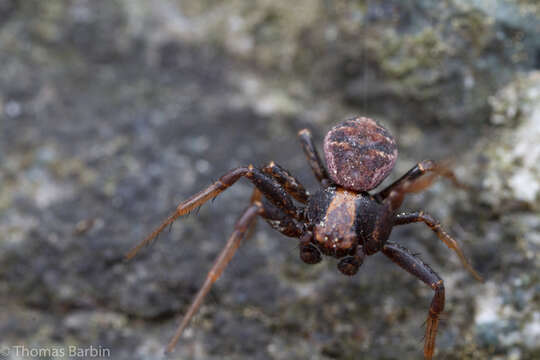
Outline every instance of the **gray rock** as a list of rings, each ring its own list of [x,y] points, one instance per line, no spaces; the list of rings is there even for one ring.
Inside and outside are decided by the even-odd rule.
[[[274,2],[127,1],[59,1],[27,2],[0,0],[0,281],[0,351],[22,343],[34,348],[105,347],[115,359],[161,359],[163,348],[250,197],[251,185],[241,182],[174,226],[130,264],[122,261],[123,254],[184,200],[232,167],[248,164],[263,165],[272,159],[289,169],[312,191],[317,188],[296,139],[296,131],[309,125],[319,143],[331,124],[351,114],[372,115],[395,133],[401,154],[390,182],[422,158],[458,156],[457,176],[483,192],[463,192],[442,181],[424,194],[409,198],[404,208],[429,210],[461,241],[473,264],[489,279],[486,285],[475,283],[430,231],[419,226],[396,228],[391,238],[417,251],[446,280],[448,317],[438,336],[438,356],[446,359],[537,358],[538,308],[538,197],[526,197],[512,186],[512,175],[523,171],[535,177],[537,168],[520,164],[519,145],[534,146],[532,109],[537,109],[536,97],[526,95],[536,87],[536,75],[524,75],[497,94],[496,90],[520,69],[529,70],[537,65],[538,27],[531,17],[539,12],[535,1],[504,2],[486,8],[478,1],[415,2],[358,2],[325,6],[323,1]],[[331,258],[313,267],[299,261],[296,241],[282,237],[261,222],[254,237],[247,241],[217,284],[177,348],[177,357],[189,359],[418,359],[431,290],[380,255],[369,258],[355,278],[340,276]],[[504,149],[501,163],[496,149]],[[494,112],[488,123],[489,103]],[[491,186],[496,176],[501,186]]]

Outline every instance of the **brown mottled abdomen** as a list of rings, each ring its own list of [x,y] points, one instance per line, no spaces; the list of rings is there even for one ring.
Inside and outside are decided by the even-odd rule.
[[[396,143],[389,131],[370,118],[360,117],[347,120],[331,129],[324,139],[324,152],[330,177],[337,184],[347,189],[357,191],[367,191],[376,187],[389,175],[396,161],[398,152]]]

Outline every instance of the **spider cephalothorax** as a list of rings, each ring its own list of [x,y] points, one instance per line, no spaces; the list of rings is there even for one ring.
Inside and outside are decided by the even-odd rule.
[[[319,263],[324,255],[338,258],[338,270],[346,275],[354,275],[362,264],[365,257],[380,251],[393,261],[435,290],[426,322],[424,353],[426,360],[433,357],[439,316],[444,308],[444,283],[437,274],[414,254],[401,245],[387,241],[393,226],[423,221],[456,255],[477,280],[482,280],[465,258],[457,242],[445,232],[433,217],[423,212],[403,213],[398,212],[405,195],[427,189],[438,175],[448,178],[460,186],[452,171],[446,167],[429,160],[420,162],[399,179],[382,190],[373,194],[367,192],[378,186],[391,172],[397,157],[397,148],[395,140],[387,130],[372,119],[359,117],[345,121],[331,129],[325,137],[324,150],[328,173],[313,144],[310,132],[306,129],[300,131],[299,136],[312,170],[322,186],[312,195],[287,171],[273,162],[261,169],[250,166],[233,169],[207,188],[178,205],[176,211],[145,239],[125,256],[131,258],[176,219],[213,198],[243,177],[251,181],[255,186],[250,205],[238,220],[233,233],[208,274],[204,283],[184,316],[174,336],[167,347],[167,351],[171,351],[213,284],[219,277],[234,254],[246,232],[259,216],[266,220],[272,228],[287,236],[299,239],[300,258],[307,264]]]

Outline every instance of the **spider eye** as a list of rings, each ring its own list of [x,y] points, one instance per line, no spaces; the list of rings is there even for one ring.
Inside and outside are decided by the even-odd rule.
[[[320,251],[312,244],[308,244],[304,245],[300,245],[300,258],[306,263],[310,264],[314,264],[319,263],[322,259],[322,257]]]

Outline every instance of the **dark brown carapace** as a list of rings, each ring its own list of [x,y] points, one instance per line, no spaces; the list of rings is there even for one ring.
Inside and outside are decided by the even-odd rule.
[[[208,274],[204,283],[191,304],[167,347],[168,353],[172,350],[213,284],[220,276],[239,246],[242,239],[258,218],[262,217],[276,230],[289,237],[299,239],[300,258],[306,263],[313,264],[320,262],[323,255],[339,258],[338,270],[346,275],[355,275],[366,257],[381,252],[404,269],[431,287],[434,292],[426,323],[424,350],[425,359],[433,359],[439,317],[444,308],[445,296],[443,281],[435,272],[416,255],[401,245],[387,241],[394,226],[420,222],[425,224],[451,249],[456,253],[464,266],[478,281],[482,279],[467,261],[457,242],[442,229],[438,221],[424,212],[400,213],[399,209],[406,194],[418,192],[428,188],[438,176],[448,177],[456,186],[462,186],[448,167],[429,160],[422,161],[393,183],[375,194],[367,192],[378,186],[391,172],[397,157],[397,146],[391,134],[379,124],[369,118],[359,117],[344,122],[331,129],[324,139],[324,150],[328,173],[313,144],[310,132],[306,129],[299,132],[299,137],[310,165],[322,187],[311,195],[289,172],[273,162],[261,169],[252,166],[236,168],[228,172],[213,184],[181,203],[173,214],[126,255],[127,260],[131,258],[176,219],[212,199],[243,177],[252,182],[255,187],[250,204],[236,223],[234,231]]]

